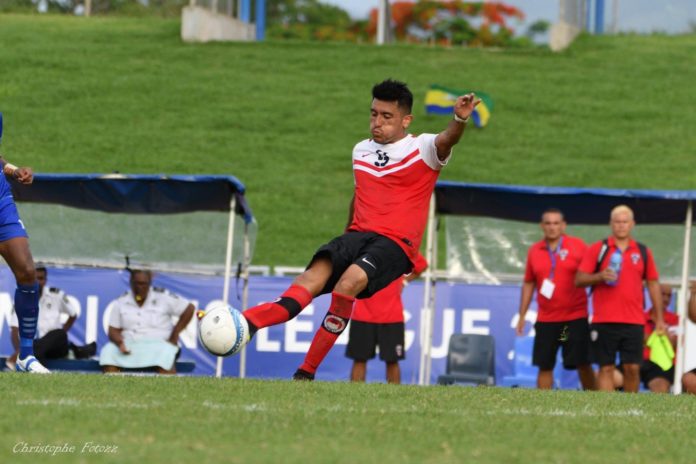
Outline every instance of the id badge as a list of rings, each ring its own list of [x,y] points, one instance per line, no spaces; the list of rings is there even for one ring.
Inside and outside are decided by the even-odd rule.
[[[543,296],[548,299],[551,299],[555,289],[555,285],[552,281],[547,278],[543,282],[540,290],[539,293]]]

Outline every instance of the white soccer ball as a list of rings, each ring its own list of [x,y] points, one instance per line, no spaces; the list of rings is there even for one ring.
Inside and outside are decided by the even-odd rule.
[[[198,327],[199,339],[202,345],[212,354],[219,356],[230,356],[238,353],[241,349],[249,340],[249,329],[247,321],[239,311],[231,306],[223,303],[219,303],[214,305],[203,314],[200,318]]]

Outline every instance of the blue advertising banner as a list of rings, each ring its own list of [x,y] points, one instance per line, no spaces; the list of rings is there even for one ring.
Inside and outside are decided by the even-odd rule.
[[[444,372],[449,338],[455,332],[493,335],[496,342],[496,375],[498,380],[513,373],[514,330],[519,299],[519,286],[512,285],[492,286],[439,282],[437,286],[436,313],[432,346],[432,383]],[[48,285],[65,290],[81,314],[68,335],[78,345],[96,341],[100,349],[108,342],[107,323],[112,301],[128,289],[129,274],[125,271],[98,269],[48,268]],[[296,318],[288,323],[259,331],[247,348],[247,377],[289,379],[302,361],[314,334],[328,308],[330,297],[326,295],[318,298]],[[417,383],[420,353],[419,327],[423,300],[423,283],[415,282],[404,289],[403,295],[406,321],[406,360],[401,363],[403,383]],[[158,272],[154,278],[154,285],[164,287],[193,301],[197,307],[203,308],[222,297],[223,278]],[[182,359],[196,362],[195,375],[214,375],[216,359],[199,346],[196,330],[196,320],[192,321],[181,336]],[[0,353],[8,355],[12,350],[9,334],[9,324],[15,285],[13,276],[6,266],[0,269]],[[348,380],[351,363],[345,356],[346,330],[325,360],[317,375],[317,380]],[[290,284],[292,279],[277,277],[252,277],[250,283],[250,305],[276,299]],[[375,360],[368,363],[368,381],[385,381],[384,362]],[[223,370],[225,376],[239,376],[239,356],[224,359]],[[231,305],[241,307],[241,282],[232,282]],[[573,389],[578,385],[571,372],[566,383]],[[527,314],[531,321],[535,318],[533,306]]]

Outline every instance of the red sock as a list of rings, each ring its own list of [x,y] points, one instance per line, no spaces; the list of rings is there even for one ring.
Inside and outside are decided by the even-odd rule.
[[[346,327],[350,319],[355,298],[333,292],[330,307],[320,327],[315,334],[303,363],[300,367],[300,369],[314,375],[318,367],[335,343],[337,339]]]
[[[298,285],[291,285],[277,300],[267,303],[263,303],[257,306],[247,309],[243,314],[247,321],[257,329],[279,324],[287,321],[298,315],[312,300],[312,296],[306,288]]]

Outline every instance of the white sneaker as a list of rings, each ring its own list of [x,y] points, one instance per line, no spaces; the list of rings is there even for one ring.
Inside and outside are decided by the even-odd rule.
[[[52,372],[45,367],[32,355],[30,355],[23,359],[18,358],[16,364],[16,372],[24,372],[38,374],[49,374]]]

